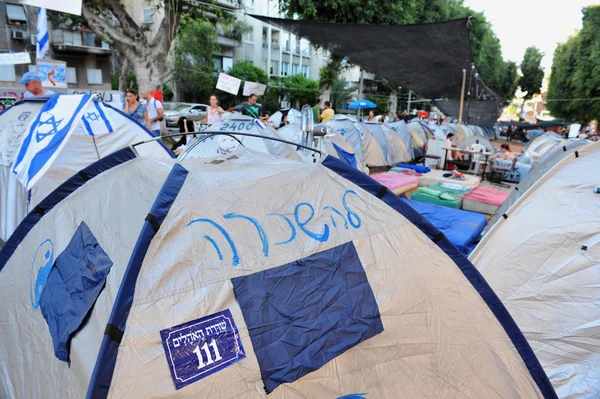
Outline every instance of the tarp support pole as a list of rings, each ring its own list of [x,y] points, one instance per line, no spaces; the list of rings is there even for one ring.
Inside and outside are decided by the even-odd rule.
[[[463,75],[461,92],[460,105],[458,123],[459,130],[462,123],[462,121],[464,103],[465,88],[466,82],[466,69],[463,69]]]
[[[409,90],[408,100],[407,107],[407,114],[411,115],[410,114],[411,102],[412,90]]]

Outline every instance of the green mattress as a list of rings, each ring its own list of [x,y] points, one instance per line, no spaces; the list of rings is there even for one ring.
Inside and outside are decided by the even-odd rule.
[[[414,200],[426,203],[434,204],[456,209],[460,208],[462,204],[462,199],[456,198],[456,197],[465,195],[471,191],[470,189],[465,191],[449,189],[441,186],[442,183],[438,183],[430,187],[427,189],[437,191],[448,195],[443,196],[447,198],[449,194],[453,199],[443,199],[438,196],[435,196],[428,193],[426,189],[420,188],[411,195],[411,200]]]

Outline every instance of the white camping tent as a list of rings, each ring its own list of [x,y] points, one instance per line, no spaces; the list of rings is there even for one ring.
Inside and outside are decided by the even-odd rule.
[[[598,269],[600,262],[600,195],[594,192],[600,166],[600,143],[578,149],[578,157],[572,154],[564,158],[545,174],[505,212],[506,217],[499,220],[478,245],[470,258],[503,302],[528,340],[561,398],[600,398],[600,307],[600,274]]]
[[[33,212],[0,252],[0,365],[0,396],[4,398],[80,398],[86,396],[96,398],[205,398],[217,393],[220,398],[328,398],[351,397],[366,392],[373,398],[422,398],[489,397],[555,398],[552,387],[520,331],[477,271],[440,232],[388,189],[334,157],[327,157],[322,164],[301,163],[244,149],[210,159],[162,160],[135,158],[127,148],[86,168],[87,182],[78,175],[39,206],[43,214]],[[86,279],[86,290],[71,282]]]
[[[291,159],[298,161],[302,160],[295,147],[285,143],[259,137],[245,136],[241,135],[241,133],[251,134],[270,138],[283,139],[279,133],[273,128],[257,119],[254,119],[248,116],[237,116],[210,126],[206,130],[187,146],[186,150],[179,156],[179,159],[190,158],[188,159],[213,157],[220,154],[228,154],[234,152],[241,146],[263,153]],[[221,135],[207,136],[209,133],[221,133]],[[223,132],[229,135],[222,135]]]
[[[28,126],[35,120],[46,101],[24,101],[8,109],[0,115],[0,239],[5,241],[27,213],[28,209],[32,209],[46,196],[74,174],[99,159],[132,144],[153,138],[152,133],[119,110],[100,102],[90,104],[85,114],[99,113],[98,107],[110,122],[112,133],[93,136],[89,134],[84,125],[80,123],[42,178],[33,186],[29,194],[21,184],[16,180],[11,168],[17,152],[28,132]],[[172,157],[171,153],[159,140],[137,147],[140,155],[150,157]]]
[[[410,133],[406,124],[403,120],[389,123],[385,124],[397,133],[400,137],[404,143],[409,153],[411,162],[415,157],[414,150],[412,140]]]
[[[379,144],[368,130],[360,127],[359,123],[354,121],[347,116],[339,115],[332,120],[327,122],[326,126],[342,135],[352,146],[367,167],[382,167],[387,165],[387,161],[383,150]]]
[[[412,159],[410,152],[398,134],[384,124],[376,122],[364,122],[360,125],[363,126],[371,132],[384,151],[388,165],[393,166],[399,163],[410,162]]]
[[[321,156],[311,151],[303,149],[298,149],[298,152],[305,162],[312,162],[328,155],[331,155],[344,160],[354,167],[368,174],[368,168],[365,167],[360,158],[356,153],[354,149],[343,136],[336,131],[323,125],[318,125],[326,128],[326,135],[317,139],[318,146],[316,149],[322,152]],[[277,133],[286,140],[298,144],[302,144],[303,140],[303,134],[301,124],[290,125],[290,124],[278,130]]]
[[[290,124],[301,124],[302,118],[302,114],[299,110],[292,108],[283,111],[287,114],[287,122]],[[281,111],[276,111],[273,115],[269,117],[269,121],[272,126],[277,129],[279,128],[282,120],[283,114]]]

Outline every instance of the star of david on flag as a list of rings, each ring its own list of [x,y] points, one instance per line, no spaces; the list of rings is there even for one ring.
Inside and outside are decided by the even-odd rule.
[[[92,99],[92,94],[84,94],[80,95],[55,95],[49,99],[28,128],[27,133],[18,151],[12,170],[18,180],[29,190],[43,175],[54,161],[81,120]]]
[[[81,121],[84,132],[91,136],[97,136],[113,132],[114,131],[112,126],[114,125],[109,116],[104,110],[104,105],[98,101],[94,101],[89,105],[84,113]]]

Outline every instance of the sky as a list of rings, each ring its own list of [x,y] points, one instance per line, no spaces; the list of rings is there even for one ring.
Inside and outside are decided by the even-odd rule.
[[[515,61],[518,65],[521,61],[526,48],[534,44],[545,54],[542,64],[548,77],[552,63],[553,54],[557,44],[565,41],[569,36],[582,27],[582,16],[581,9],[587,5],[600,4],[600,0],[465,0],[464,4],[476,11],[483,11],[487,18],[493,24],[493,29],[501,43],[504,59]]]

